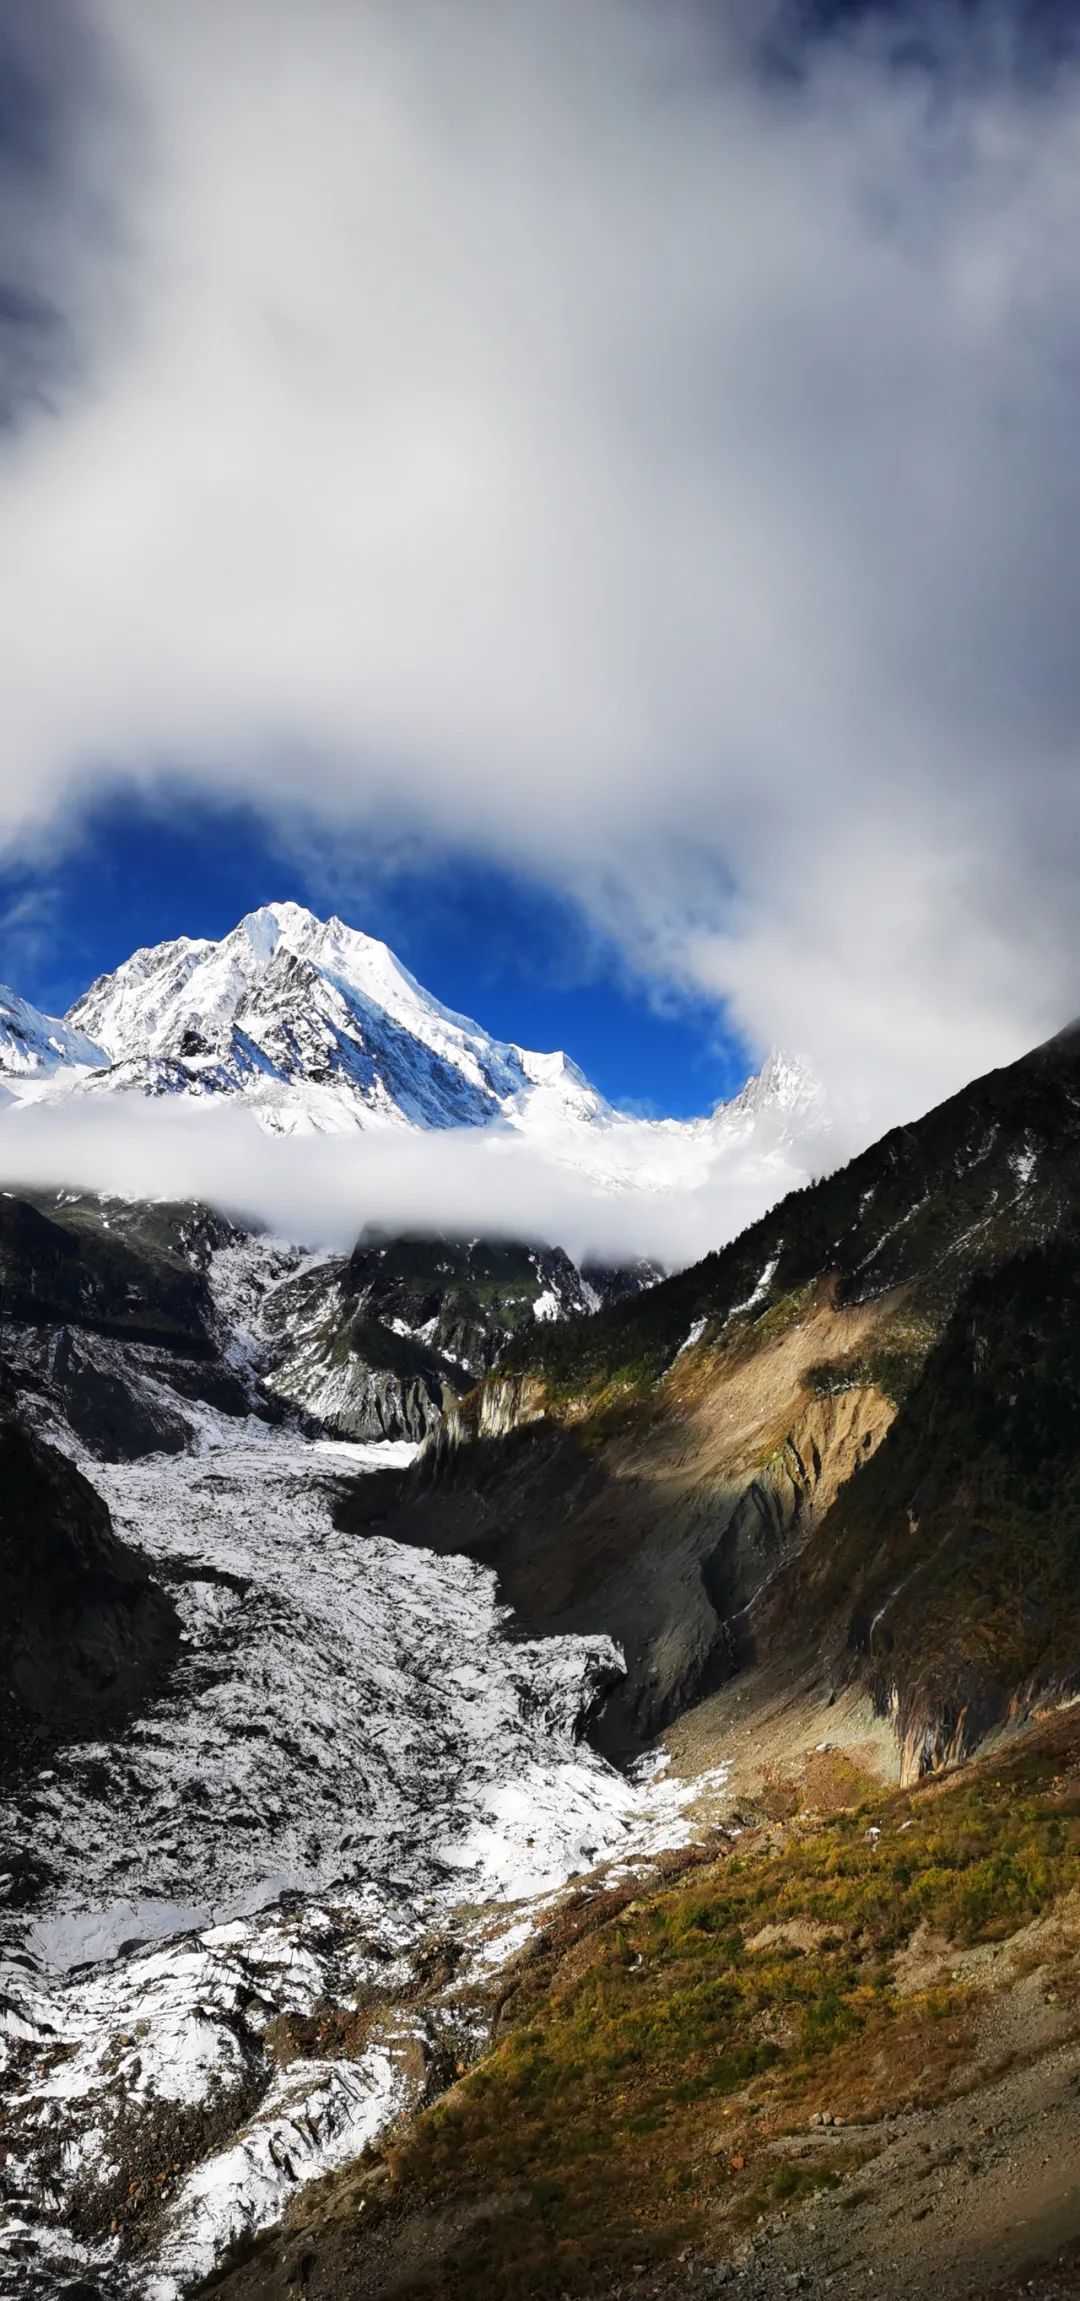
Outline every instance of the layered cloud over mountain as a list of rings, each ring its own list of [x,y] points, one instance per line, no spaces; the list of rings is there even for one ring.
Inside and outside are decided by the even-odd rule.
[[[816,1081],[799,1065],[775,1055],[734,1100],[691,1122],[638,1120],[612,1108],[567,1057],[501,1042],[428,995],[381,941],[287,902],[253,912],[220,942],[183,938],[140,952],[91,986],[63,1020],[40,1015],[15,993],[0,990],[0,1174],[10,1182],[86,1187],[138,1196],[204,1198],[302,1237],[350,1241],[364,1222],[548,1238],[581,1251],[631,1250],[679,1260],[722,1237],[840,1152],[845,1138]]]

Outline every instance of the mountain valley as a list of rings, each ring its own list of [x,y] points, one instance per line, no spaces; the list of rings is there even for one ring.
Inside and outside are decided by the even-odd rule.
[[[782,1198],[739,1236],[687,1270],[576,1261],[555,1243],[359,1229],[348,1254],[262,1233],[211,1206],[19,1187],[0,1195],[0,1516],[4,2029],[0,2291],[107,2301],[467,2296],[774,2295],[871,2287],[894,2301],[985,2294],[1080,2237],[1067,2167],[1080,2133],[1080,1516],[1080,1032],[1070,1031]],[[156,1092],[261,1096],[276,1058],[263,1002],[293,995],[293,926],[237,989],[235,946],[187,947],[92,992],[11,1090],[55,1093]],[[393,1126],[534,1124],[518,1074],[484,1057],[498,1115],[454,1117],[445,1062],[487,1108],[456,1018],[444,1019],[421,1117],[368,1100],[374,1074],[347,1053],[320,1079],[311,1042],[273,1090],[312,1120],[311,1087]],[[205,1044],[175,1045],[178,1009],[195,981]],[[574,1127],[619,1128],[578,1101]]]

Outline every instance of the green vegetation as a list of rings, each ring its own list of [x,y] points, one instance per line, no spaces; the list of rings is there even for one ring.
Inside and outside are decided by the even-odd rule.
[[[72,1323],[106,1334],[159,1343],[200,1354],[207,1349],[210,1304],[205,1282],[183,1253],[177,1226],[184,1220],[195,1229],[200,1219],[197,1210],[162,1207],[118,1208],[115,1215],[93,1199],[39,1201],[0,1197],[0,1316],[33,1324]]]
[[[360,1314],[332,1333],[329,1354],[330,1365],[342,1364],[355,1357],[374,1370],[392,1374],[403,1380],[434,1377],[454,1391],[466,1387],[467,1379],[452,1365],[409,1335],[400,1335],[376,1319]]]
[[[935,1325],[929,1318],[897,1314],[881,1323],[870,1347],[812,1366],[804,1377],[804,1386],[815,1396],[834,1396],[855,1388],[876,1387],[894,1406],[901,1407],[912,1394],[938,1333]]]
[[[900,1993],[893,1960],[923,1924],[959,1946],[1006,1938],[1080,1884],[1080,1729],[1070,1722],[946,1783],[880,1797],[825,1824],[770,1833],[641,1900],[626,1892],[581,1898],[554,1922],[508,2005],[504,2041],[392,2152],[394,2205],[485,2207],[431,2279],[431,2292],[516,2297],[583,2291],[633,2261],[662,2259],[718,2218],[732,2227],[860,2162],[860,2121],[949,2090],[962,2070],[974,2016],[968,1984]],[[825,2106],[848,2127],[843,2149],[793,2167],[767,2146]]]
[[[388,1239],[371,1233],[355,1249],[346,1268],[346,1294],[362,1302],[364,1318],[385,1322],[396,1319],[429,1335],[430,1351],[478,1370],[490,1367],[511,1333],[536,1330],[534,1304],[553,1283],[572,1297],[578,1283],[575,1268],[560,1250],[532,1248],[513,1241],[488,1240],[460,1241],[416,1233]]]

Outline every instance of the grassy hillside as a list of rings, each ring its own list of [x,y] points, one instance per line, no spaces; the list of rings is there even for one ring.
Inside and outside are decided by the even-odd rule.
[[[1080,1728],[1070,1719],[997,1760],[909,1793],[873,1794],[837,1813],[752,1832],[650,1892],[628,1885],[571,1898],[518,1969],[495,2049],[386,2152],[385,2169],[358,2166],[299,2203],[292,2222],[214,2284],[233,2301],[285,2296],[301,2262],[309,2301],[392,2294],[497,2301],[618,2292],[641,2271],[672,2265],[680,2291],[713,2292],[707,2264],[727,2262],[759,2221],[834,2190],[857,2203],[857,2177],[892,2140],[885,2118],[968,2097],[1000,2072],[1011,2010],[1030,2001],[1029,2050],[1080,2032],[1080,1950],[1075,1933],[1046,1930],[1080,1885]],[[857,1780],[822,1781],[835,1803],[859,1794]],[[901,2218],[915,2224],[928,2194],[916,2182]],[[676,2266],[691,2246],[701,2281]]]

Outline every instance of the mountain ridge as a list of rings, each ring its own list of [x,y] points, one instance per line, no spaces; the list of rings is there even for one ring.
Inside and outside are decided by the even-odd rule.
[[[452,1411],[398,1494],[358,1496],[356,1510],[399,1538],[463,1549],[497,1568],[511,1601],[534,1627],[606,1628],[625,1645],[630,1671],[602,1721],[608,1748],[630,1750],[729,1683],[752,1685],[762,1656],[776,1656],[792,1680],[821,1680],[823,1699],[860,1687],[897,1736],[901,1766],[913,1774],[971,1752],[988,1733],[1080,1683],[1080,1617],[1072,1607],[1080,1509],[1074,1500],[1070,1450],[1080,1378],[1080,1330],[1072,1306],[1080,1232],[1080,1033],[1073,1026],[1011,1066],[988,1074],[912,1125],[895,1129],[825,1181],[790,1194],[730,1244],[629,1302],[513,1336],[494,1372]],[[1010,1561],[1024,1556],[1026,1582],[1019,1608]]]

